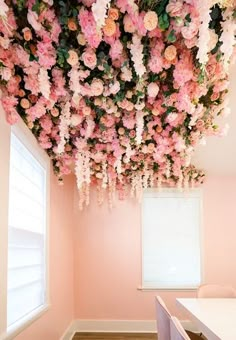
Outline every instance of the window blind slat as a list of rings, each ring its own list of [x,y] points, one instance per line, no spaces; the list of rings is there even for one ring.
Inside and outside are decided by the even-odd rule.
[[[13,133],[11,141],[10,170],[9,203],[8,253],[8,268],[7,323],[8,327],[18,321],[37,308],[45,303],[45,227],[46,223],[45,212],[46,203],[45,194],[46,192],[45,187],[46,171],[30,152]]]

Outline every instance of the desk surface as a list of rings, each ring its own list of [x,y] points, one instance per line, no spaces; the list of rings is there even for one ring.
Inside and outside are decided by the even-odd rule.
[[[192,319],[197,325],[200,331],[210,340],[236,340],[236,298],[222,299],[224,298],[217,299],[213,298],[209,299],[205,298],[197,298],[187,299],[177,299],[177,305],[184,309]]]

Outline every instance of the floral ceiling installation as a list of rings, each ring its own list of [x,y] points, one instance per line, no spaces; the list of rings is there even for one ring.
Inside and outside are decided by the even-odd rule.
[[[183,187],[203,182],[204,173],[191,165],[191,157],[196,145],[204,142],[205,135],[223,135],[225,130],[218,127],[215,122],[216,116],[228,113],[227,100],[229,63],[234,52],[236,19],[234,1],[226,0],[116,0],[0,0],[0,85],[2,93],[2,103],[9,123],[14,124],[21,116],[40,144],[51,157],[55,172],[60,179],[71,172],[74,164],[80,198],[80,208],[89,203],[89,189],[92,184],[97,186],[101,202],[103,193],[107,188],[110,205],[116,190],[121,198],[127,194],[127,188],[131,188],[131,194],[140,197],[142,188],[165,185]]]

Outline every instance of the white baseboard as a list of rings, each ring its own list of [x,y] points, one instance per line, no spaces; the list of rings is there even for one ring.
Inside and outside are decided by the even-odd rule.
[[[59,340],[72,340],[73,336],[76,332],[111,332],[142,333],[156,333],[156,320],[74,320],[70,325],[63,335]],[[193,325],[189,320],[185,320],[181,322],[184,328],[192,331],[196,331],[196,329]]]
[[[72,321],[63,334],[60,338],[59,340],[72,340],[72,339],[74,335],[76,330],[74,329],[75,323],[75,321]]]

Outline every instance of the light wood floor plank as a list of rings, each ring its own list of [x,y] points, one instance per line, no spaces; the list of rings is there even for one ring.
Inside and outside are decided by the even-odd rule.
[[[139,339],[146,340],[157,340],[157,336],[156,334],[144,333],[143,334],[139,333],[88,333],[82,332],[84,333],[76,333],[74,337],[73,336],[73,340],[141,340]]]

